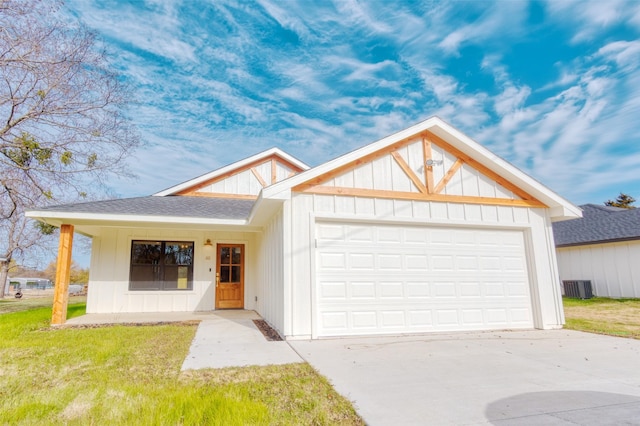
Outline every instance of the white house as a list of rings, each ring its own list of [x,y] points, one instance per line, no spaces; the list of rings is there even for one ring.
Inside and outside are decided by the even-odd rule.
[[[147,197],[56,206],[28,212],[28,216],[61,227],[61,253],[68,258],[73,230],[93,238],[87,311],[91,313],[197,311],[232,308],[255,310],[287,339],[335,336],[416,333],[438,331],[540,328],[560,328],[564,321],[551,222],[580,216],[581,210],[441,120],[432,118],[312,169],[279,149],[272,149]]]
[[[581,206],[584,212],[584,218],[557,223],[553,225],[557,250],[560,280],[591,280],[593,292],[596,296],[616,298],[640,298],[640,209],[628,209],[590,204]]]

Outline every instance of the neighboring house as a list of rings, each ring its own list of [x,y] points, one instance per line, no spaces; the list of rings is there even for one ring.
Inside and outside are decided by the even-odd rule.
[[[578,208],[438,118],[433,118],[313,168],[275,148],[149,196],[50,207],[28,212],[28,216],[61,227],[61,253],[65,254],[74,230],[93,238],[87,313],[198,311],[232,308],[255,310],[286,338],[413,333],[440,331],[539,328],[560,328],[564,322],[551,222],[581,216]]]
[[[9,279],[9,284],[15,288],[23,289],[41,289],[39,290],[49,289],[53,288],[53,283],[49,279],[43,278],[14,277]]]
[[[50,280],[42,278],[13,277],[15,278],[7,278],[5,289],[5,294],[9,294],[9,292],[18,291],[16,290],[36,289],[41,290],[53,288],[53,285]]]
[[[640,298],[640,209],[625,209],[600,205],[588,204],[583,206],[583,218],[556,223],[553,226],[556,243],[560,280],[591,280],[593,292],[596,296],[618,298]]]

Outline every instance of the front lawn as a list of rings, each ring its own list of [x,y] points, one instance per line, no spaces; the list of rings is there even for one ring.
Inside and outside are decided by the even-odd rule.
[[[94,328],[71,328],[51,329],[48,325],[51,315],[51,308],[37,308],[20,312],[0,314],[0,419],[2,424],[113,424],[169,425],[214,424],[363,424],[349,402],[336,393],[326,380],[306,364],[190,371],[181,373],[180,368],[195,332],[196,325],[184,324],[149,326],[114,326]],[[71,317],[84,313],[84,304],[73,304],[68,307]]]
[[[581,331],[640,339],[640,299],[622,299],[594,298],[585,300],[569,298],[563,298],[566,323],[565,328]]]
[[[33,296],[32,294],[25,291],[23,298],[17,299],[11,296],[7,296],[3,299],[0,299],[0,314],[20,311],[52,306],[53,302],[53,295],[39,296]],[[86,296],[69,296],[69,305],[78,304],[86,302]]]

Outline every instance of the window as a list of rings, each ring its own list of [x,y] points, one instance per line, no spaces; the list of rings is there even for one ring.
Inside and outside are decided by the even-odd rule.
[[[193,290],[193,264],[194,242],[143,241],[132,241],[129,290],[158,290],[162,291]]]

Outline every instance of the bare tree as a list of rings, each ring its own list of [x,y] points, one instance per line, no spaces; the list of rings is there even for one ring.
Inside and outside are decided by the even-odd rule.
[[[139,145],[139,141],[130,123],[122,113],[128,102],[128,92],[117,75],[110,71],[105,51],[100,50],[94,34],[62,12],[62,4],[57,1],[23,0],[0,0],[0,257],[6,260],[0,263],[0,297],[4,296],[8,262],[16,256],[23,256],[42,244],[41,234],[34,229],[50,234],[52,229],[42,225],[38,228],[24,219],[24,210],[54,201],[69,201],[83,197],[101,187],[110,174],[126,175],[124,158]]]

